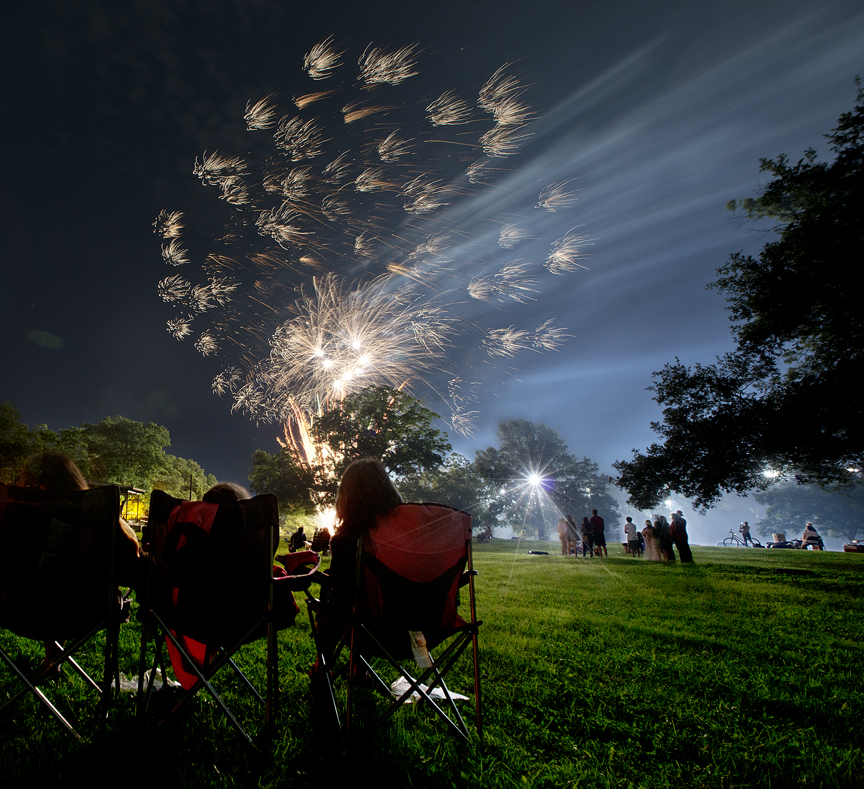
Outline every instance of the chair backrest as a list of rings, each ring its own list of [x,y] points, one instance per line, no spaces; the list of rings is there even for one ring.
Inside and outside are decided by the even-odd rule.
[[[272,577],[272,559],[278,540],[278,510],[276,498],[268,494],[241,501],[222,504],[182,501],[159,490],[152,493],[149,516],[151,569],[150,587],[150,604],[176,629],[204,643],[212,643],[244,627],[267,611],[268,585]]]
[[[116,588],[113,584],[112,558],[119,519],[119,489],[113,485],[84,491],[53,493],[37,488],[0,485],[0,625],[26,637],[44,640],[73,638],[106,619],[112,603],[116,603]]]
[[[467,563],[471,547],[471,516],[464,512],[438,504],[402,504],[378,519],[377,526],[363,538],[361,616],[376,631],[422,630],[430,644],[437,641],[453,628],[464,623],[457,613],[457,597],[460,579]]]

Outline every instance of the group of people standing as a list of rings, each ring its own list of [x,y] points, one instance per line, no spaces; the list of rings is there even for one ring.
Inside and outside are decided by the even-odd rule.
[[[573,553],[578,556],[581,548],[582,557],[597,555],[608,556],[605,537],[605,522],[596,509],[592,509],[592,518],[584,516],[581,525],[577,526],[571,514],[560,518],[557,529],[561,545],[562,556],[569,556]]]
[[[693,562],[693,557],[689,545],[685,518],[680,510],[671,514],[671,522],[661,515],[654,515],[652,520],[646,520],[641,535],[631,516],[627,517],[624,527],[626,535],[628,552],[635,557],[645,556],[648,561],[675,561],[675,547],[682,562]],[[557,531],[561,542],[562,556],[579,555],[581,549],[582,556],[608,556],[605,535],[605,524],[595,508],[590,519],[586,515],[578,528],[571,514],[559,519]]]
[[[686,522],[680,510],[671,514],[669,521],[662,515],[654,515],[652,520],[646,520],[642,533],[644,541],[644,557],[650,561],[676,561],[675,548],[678,549],[679,557],[682,562],[693,562],[686,529]],[[625,525],[628,538],[628,546],[633,554],[631,544],[634,539],[638,542],[638,536],[630,536],[637,531],[629,516]]]

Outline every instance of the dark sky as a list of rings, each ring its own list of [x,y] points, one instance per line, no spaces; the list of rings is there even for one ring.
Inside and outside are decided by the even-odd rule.
[[[546,285],[514,320],[554,318],[573,335],[557,354],[527,354],[512,363],[519,375],[488,386],[481,396],[475,441],[450,435],[456,448],[468,455],[491,444],[498,420],[516,417],[545,422],[604,468],[653,440],[649,422],[659,415],[645,388],[666,361],[708,362],[731,346],[722,299],[704,288],[731,251],[755,251],[766,240],[730,223],[725,203],[757,190],[759,157],[800,156],[809,145],[828,156],[823,136],[855,99],[854,75],[864,72],[864,16],[859,3],[750,0],[655,2],[442,1],[305,4],[260,0],[150,0],[25,3],[5,13],[0,30],[4,104],[0,252],[0,397],[18,408],[26,423],[58,429],[116,414],[169,427],[173,454],[193,458],[218,477],[244,481],[253,448],[276,449],[274,426],[256,427],[209,391],[220,365],[164,331],[171,312],[155,292],[165,270],[151,225],[160,209],[207,211],[213,203],[191,171],[203,151],[249,149],[242,117],[247,100],[308,90],[301,59],[311,46],[329,35],[351,47],[422,45],[417,92],[479,85],[502,63],[515,64],[540,119],[506,184],[511,192],[570,177],[579,191],[576,207],[560,220],[562,233],[575,226],[594,240],[584,270]]]

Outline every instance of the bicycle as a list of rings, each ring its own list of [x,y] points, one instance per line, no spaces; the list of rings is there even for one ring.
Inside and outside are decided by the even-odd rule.
[[[748,547],[746,543],[732,530],[730,530],[730,537],[726,538],[721,542],[724,547]],[[763,547],[759,541],[751,536],[750,540],[752,543],[752,547]]]

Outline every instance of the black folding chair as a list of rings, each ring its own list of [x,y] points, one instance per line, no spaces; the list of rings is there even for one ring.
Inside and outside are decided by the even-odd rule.
[[[0,709],[1,716],[29,691],[67,732],[80,741],[81,736],[44,693],[41,686],[65,664],[100,696],[99,715],[104,725],[112,697],[111,685],[119,686],[117,655],[120,622],[125,621],[126,610],[114,578],[114,547],[119,521],[119,488],[110,486],[81,491],[54,493],[35,488],[0,485],[0,627],[20,637],[53,644],[54,655],[45,659],[29,677],[2,647],[0,656],[24,687],[10,697]],[[102,681],[94,680],[75,659],[96,634],[105,630]]]
[[[147,592],[143,602],[144,615],[139,672],[139,717],[145,717],[158,665],[164,670],[162,646],[167,643],[173,667],[186,692],[159,725],[184,705],[203,687],[249,744],[255,746],[251,737],[213,685],[212,678],[223,666],[229,666],[245,688],[265,705],[265,736],[271,736],[278,691],[277,629],[293,625],[298,610],[292,592],[306,590],[320,560],[312,552],[291,553],[283,559],[291,562],[287,577],[273,578],[273,555],[278,543],[278,515],[276,498],[270,495],[224,504],[181,501],[161,491],[152,492],[149,517],[149,566]],[[267,641],[266,690],[262,696],[232,659],[239,648],[264,637]],[[147,688],[143,691],[147,646],[152,641],[155,647]]]
[[[340,681],[348,681],[344,731],[350,738],[353,729],[355,685],[359,676],[367,673],[375,688],[391,700],[373,725],[373,729],[389,719],[402,705],[416,699],[430,707],[452,733],[468,741],[469,731],[444,680],[468,645],[472,647],[475,719],[477,735],[482,739],[478,630],[482,622],[477,621],[471,548],[471,519],[467,513],[437,504],[404,504],[392,509],[358,545],[354,605],[348,621],[330,606],[307,593],[307,604],[318,656],[317,688],[332,707],[337,723],[342,728],[336,700]],[[383,678],[380,666],[388,667],[404,681],[404,689],[395,698],[390,686]],[[468,589],[468,622],[458,614],[460,590]],[[326,591],[328,577],[320,572],[317,577]],[[443,699],[433,698],[435,689],[439,689]],[[347,648],[347,662],[339,656]],[[441,649],[434,659],[430,650]]]

